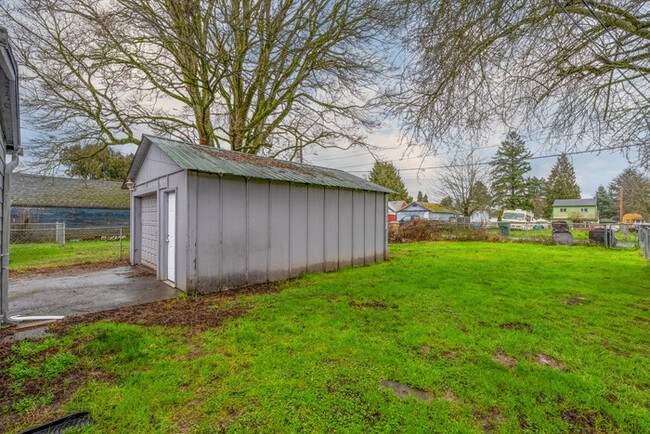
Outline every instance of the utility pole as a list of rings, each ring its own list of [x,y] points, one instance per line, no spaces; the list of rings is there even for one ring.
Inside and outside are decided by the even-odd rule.
[[[623,190],[624,189],[620,188],[619,193],[619,222],[623,223]]]

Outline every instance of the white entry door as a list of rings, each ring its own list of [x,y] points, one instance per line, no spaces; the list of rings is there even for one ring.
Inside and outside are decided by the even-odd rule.
[[[176,221],[176,196],[175,192],[169,192],[167,195],[167,233],[166,237],[167,249],[167,280],[175,283],[175,243]]]

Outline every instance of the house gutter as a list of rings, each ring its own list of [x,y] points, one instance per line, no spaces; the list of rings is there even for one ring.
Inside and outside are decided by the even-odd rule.
[[[9,267],[10,220],[10,215],[11,197],[10,193],[11,177],[13,171],[17,166],[19,162],[18,151],[12,152],[12,160],[5,165],[5,174],[3,182],[2,228],[2,243],[1,258],[0,281],[0,323],[9,323],[8,310]]]

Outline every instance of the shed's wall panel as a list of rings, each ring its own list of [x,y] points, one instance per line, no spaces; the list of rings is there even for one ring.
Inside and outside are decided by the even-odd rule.
[[[387,212],[387,195],[383,194],[374,194],[375,204],[376,202],[375,227],[375,261],[380,261],[385,260],[385,253],[387,238],[387,221],[384,217]]]
[[[137,175],[136,183],[146,182],[147,181],[160,178],[162,176],[170,174],[179,171],[180,169],[171,159],[156,146],[152,145],[149,150],[145,159]]]
[[[290,202],[290,276],[295,277],[299,276],[307,270],[307,242],[308,194],[308,188],[306,185],[292,184],[290,188],[291,195]]]
[[[384,195],[339,189],[230,177],[198,174],[195,183],[190,182],[188,195],[196,194],[197,200],[190,200],[189,205],[196,209],[190,212],[189,225],[195,220],[196,230],[190,232],[190,250],[194,246],[195,252],[188,254],[188,258],[195,257],[195,283],[186,285],[202,293],[260,282],[280,280],[298,276],[307,271],[331,270],[341,267],[352,265],[354,238],[355,264],[361,265],[383,259],[383,235],[377,228],[384,223],[385,215],[375,216],[375,209],[385,210]]]
[[[247,180],[248,196],[247,206],[248,208],[248,227],[247,231],[248,255],[248,284],[259,283],[267,281],[268,276],[269,216],[269,182],[262,180]]]
[[[223,218],[222,227],[222,285],[228,287],[246,283],[246,275],[247,271],[246,264],[248,257],[246,238],[247,232],[246,182],[243,178],[227,177],[223,176],[222,181],[222,189]]]
[[[365,227],[364,223],[365,213],[365,193],[362,191],[353,191],[353,204],[352,227],[352,266],[365,265]]]
[[[278,182],[270,182],[270,216],[268,224],[270,235],[270,244],[268,253],[269,257],[269,267],[268,276],[271,281],[288,279],[290,275],[289,271],[290,267],[289,253],[290,249],[289,243],[290,233],[290,210],[288,205],[290,200],[290,187],[288,183]]]
[[[324,266],[325,260],[324,256],[325,242],[324,238],[325,188],[320,186],[309,185],[308,190],[308,214],[307,218],[308,228],[307,238],[308,252],[307,256],[308,266],[308,271],[313,272],[324,271]]]
[[[338,241],[339,267],[346,267],[352,265],[353,235],[352,237],[353,227],[353,209],[354,205],[353,200],[353,193],[351,190],[339,189],[338,212],[339,216],[338,223]]]
[[[222,203],[221,196],[221,183],[218,176],[202,174],[195,174],[197,182],[197,192],[198,197],[196,213],[189,212],[196,224],[194,230],[196,250],[195,258],[196,264],[193,271],[196,289],[200,292],[208,292],[221,286],[220,276],[221,252],[221,209]]]
[[[325,266],[326,271],[334,270],[338,268],[339,252],[339,210],[338,206],[339,198],[339,189],[326,188],[324,191],[324,244]]]
[[[375,262],[375,254],[376,250],[375,245],[375,228],[376,220],[374,216],[376,215],[376,205],[375,194],[371,192],[364,192],[364,204],[365,208],[364,213],[364,223],[363,227],[364,235],[364,260],[365,264],[369,264]]]

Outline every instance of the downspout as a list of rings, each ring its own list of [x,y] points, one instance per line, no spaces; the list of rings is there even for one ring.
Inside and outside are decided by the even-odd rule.
[[[5,172],[3,182],[2,230],[1,268],[0,272],[1,276],[0,285],[0,323],[9,323],[8,310],[9,267],[10,220],[11,198],[10,191],[12,171],[17,167],[19,160],[18,151],[12,152],[12,160],[5,165]]]

